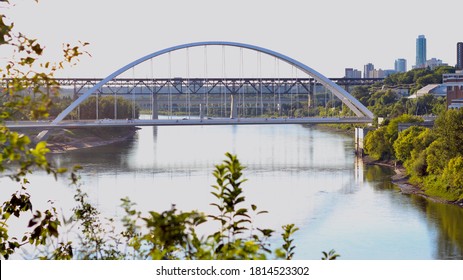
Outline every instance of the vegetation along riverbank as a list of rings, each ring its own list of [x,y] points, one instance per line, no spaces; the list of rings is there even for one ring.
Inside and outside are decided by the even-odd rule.
[[[438,201],[444,201],[458,205],[463,207],[463,159],[463,110],[449,110],[441,113],[436,120],[433,128],[422,127],[418,124],[424,120],[418,117],[407,115],[403,115],[385,123],[376,130],[368,133],[365,139],[365,153],[376,163],[391,163],[399,167],[400,173],[393,179],[405,193],[412,193],[432,198]],[[400,132],[399,133],[398,123],[417,123]]]

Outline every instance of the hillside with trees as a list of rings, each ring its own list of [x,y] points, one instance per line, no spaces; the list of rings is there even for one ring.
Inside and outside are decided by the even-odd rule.
[[[449,66],[440,66],[432,70],[428,68],[421,68],[413,69],[409,71],[402,73],[396,73],[389,76],[383,81],[384,85],[389,87],[392,86],[396,87],[399,86],[410,86],[410,90],[411,94],[415,93],[416,91],[425,86],[431,84],[438,84],[442,83],[442,75],[448,73],[454,73],[456,68]]]
[[[422,188],[427,195],[440,197],[453,202],[462,203],[463,197],[463,110],[445,110],[445,98],[437,98],[429,94],[413,99],[398,96],[394,92],[394,88],[407,86],[412,94],[428,84],[437,83],[442,83],[442,75],[446,73],[453,73],[455,68],[447,66],[442,66],[434,70],[426,69],[416,69],[403,73],[393,74],[386,78],[383,83],[370,87],[357,87],[353,90],[352,94],[373,111],[376,116],[386,117],[385,122],[375,130],[368,133],[365,139],[365,151],[372,159],[382,161],[395,161],[404,167],[411,183]],[[438,116],[432,129],[419,126],[412,126],[399,133],[398,128],[398,123],[418,123],[424,120],[419,116],[430,115]]]
[[[420,186],[427,195],[440,197],[458,203],[463,202],[463,110],[449,110],[440,114],[436,120],[433,129],[416,126],[412,126],[399,133],[397,127],[400,122],[412,123],[422,121],[418,118],[413,116],[405,115],[392,119],[388,124],[380,127],[376,130],[369,133],[365,138],[365,152],[375,160],[392,160],[396,161],[404,166],[411,183]]]
[[[416,69],[403,73],[398,73],[390,75],[384,81],[371,86],[362,86],[354,87],[351,94],[366,106],[378,117],[385,117],[390,119],[404,114],[415,115],[437,115],[445,110],[445,98],[437,97],[430,95],[421,96],[414,99],[410,99],[397,93],[397,89],[402,88],[409,89],[409,94],[414,94],[418,90],[423,87],[430,84],[438,84],[442,83],[442,75],[446,73],[455,73],[454,67],[446,66],[441,66],[433,70],[427,69]]]

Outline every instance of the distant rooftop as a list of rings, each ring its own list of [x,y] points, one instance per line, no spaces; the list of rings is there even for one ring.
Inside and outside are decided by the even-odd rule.
[[[430,84],[426,86],[425,86],[417,91],[415,95],[416,97],[420,97],[426,94],[431,94],[435,96],[446,96],[447,92],[447,88],[446,85],[442,84]]]

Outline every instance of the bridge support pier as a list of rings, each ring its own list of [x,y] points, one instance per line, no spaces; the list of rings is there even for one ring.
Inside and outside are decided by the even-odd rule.
[[[231,101],[230,104],[231,105],[230,112],[230,119],[234,119],[238,117],[238,103],[236,99],[237,96],[236,93],[232,93],[230,96]]]
[[[152,119],[158,119],[158,98],[157,94],[153,93],[152,96],[152,105],[151,103],[152,111]]]
[[[311,112],[309,111],[313,108],[315,108],[315,101],[316,91],[317,81],[315,80],[312,81],[314,82],[309,82],[308,87],[308,96],[307,98],[308,104],[307,108],[308,112],[308,116],[310,116]]]
[[[310,92],[308,95],[308,109],[309,111],[312,107],[312,95]]]

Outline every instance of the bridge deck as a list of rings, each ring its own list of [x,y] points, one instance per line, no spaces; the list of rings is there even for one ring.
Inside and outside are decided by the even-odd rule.
[[[199,125],[264,125],[287,124],[345,124],[366,123],[370,123],[373,121],[368,118],[324,118],[320,117],[314,118],[238,118],[234,119],[224,118],[205,118],[201,119],[197,118],[186,118],[174,119],[142,120],[110,120],[106,119],[102,120],[80,121],[64,121],[54,125],[47,121],[28,121],[6,122],[6,126],[11,129],[30,128],[50,129],[55,128],[74,128],[97,127],[120,127],[143,126],[176,126]]]

